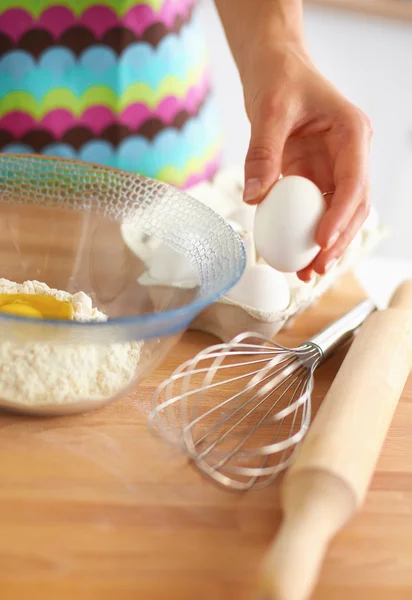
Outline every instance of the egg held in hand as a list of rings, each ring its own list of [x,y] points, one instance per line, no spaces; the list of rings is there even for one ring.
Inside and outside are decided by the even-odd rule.
[[[290,292],[288,284],[284,275],[264,264],[255,264],[247,267],[241,279],[226,296],[233,301],[248,307],[251,307],[264,312],[273,312],[285,310],[289,306],[290,300]]]
[[[296,273],[308,266],[321,250],[315,239],[317,229],[326,209],[326,203],[322,193],[314,183],[302,176],[286,176],[278,181],[271,189],[265,198],[258,206],[256,210],[254,225],[254,237],[257,251],[267,264],[279,271],[285,273]]]

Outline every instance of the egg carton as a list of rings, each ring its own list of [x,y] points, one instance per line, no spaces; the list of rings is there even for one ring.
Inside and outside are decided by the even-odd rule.
[[[226,295],[202,311],[191,323],[189,329],[202,331],[213,335],[224,342],[228,341],[240,333],[255,332],[271,338],[284,328],[289,327],[297,316],[316,303],[322,295],[334,285],[340,277],[374,249],[386,232],[380,223],[376,212],[373,208],[370,215],[349,247],[331,270],[324,276],[315,275],[310,283],[301,282],[295,274],[282,274],[289,286],[290,300],[287,309],[264,311],[254,306],[241,303]],[[123,224],[122,229],[123,239],[132,252],[141,258],[147,269],[139,276],[139,284],[147,286],[149,294],[155,306],[161,309],[168,294],[172,294],[175,287],[187,290],[189,297],[198,284],[197,272],[185,258],[172,250],[158,239],[149,237],[142,233],[138,236],[133,225]],[[266,262],[259,256],[254,242],[253,233],[255,207],[246,205],[243,201],[243,170],[233,167],[220,170],[212,182],[199,184],[189,189],[188,194],[202,202],[226,219],[243,240],[245,246],[248,266]]]
[[[210,333],[225,342],[237,335],[247,331],[259,333],[271,338],[284,328],[289,327],[297,316],[315,304],[337,281],[343,273],[347,272],[374,249],[386,233],[385,229],[380,222],[376,212],[373,208],[371,213],[351,244],[329,272],[322,276],[317,275],[308,283],[301,282],[295,274],[285,274],[290,290],[290,301],[288,307],[283,310],[263,311],[253,306],[237,302],[231,298],[224,296],[201,312],[190,325],[190,329]],[[243,201],[243,171],[237,168],[226,168],[219,172],[211,183],[200,183],[187,191],[190,195],[209,206],[227,220],[243,239],[246,249],[248,265],[266,262],[257,253],[253,238],[254,207],[247,206]]]

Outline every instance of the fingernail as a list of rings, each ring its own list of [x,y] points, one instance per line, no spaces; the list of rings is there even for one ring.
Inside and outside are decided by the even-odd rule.
[[[249,202],[257,198],[261,190],[262,186],[260,179],[253,178],[246,181],[244,191],[243,198],[245,202]]]
[[[306,274],[306,275],[303,279],[303,280],[305,283],[309,283],[312,279],[314,275],[314,273],[315,272],[311,271]]]
[[[331,270],[335,265],[337,261],[337,260],[335,257],[328,262],[326,263],[324,271],[325,274]]]
[[[326,244],[325,250],[327,250],[331,248],[338,240],[340,236],[340,231],[336,231],[335,233],[331,235]]]

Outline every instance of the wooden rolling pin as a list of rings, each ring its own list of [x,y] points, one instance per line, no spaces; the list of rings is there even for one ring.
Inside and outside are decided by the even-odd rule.
[[[284,519],[277,536],[265,558],[258,588],[258,600],[307,600],[313,591],[329,541],[351,518],[363,502],[393,415],[412,366],[412,281],[407,281],[396,290],[387,309],[373,313],[362,325],[344,360],[342,365],[313,422],[293,464],[286,475],[282,487],[282,503]]]

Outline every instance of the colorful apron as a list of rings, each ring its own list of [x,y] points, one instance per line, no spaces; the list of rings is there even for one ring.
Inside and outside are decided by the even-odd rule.
[[[211,178],[219,166],[221,140],[217,109],[211,90],[207,51],[202,31],[197,19],[194,0],[59,0],[0,0],[0,152],[25,152],[80,159],[139,173],[182,187]]]

